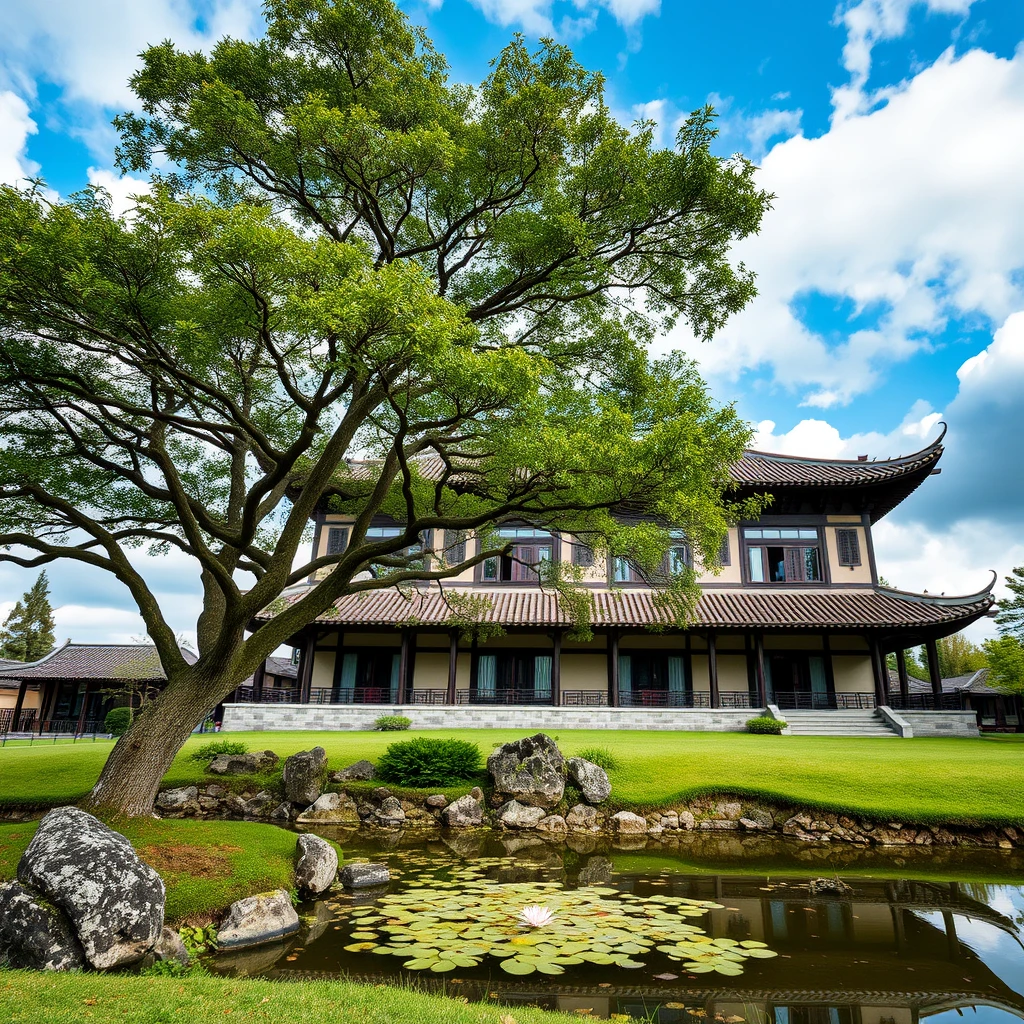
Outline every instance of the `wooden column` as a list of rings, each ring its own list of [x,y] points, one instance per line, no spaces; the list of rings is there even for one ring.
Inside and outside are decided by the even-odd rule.
[[[28,684],[28,680],[22,680],[20,684],[13,712],[11,728],[12,733],[18,731],[18,723],[23,707],[24,699]]]
[[[76,735],[80,735],[83,733],[86,719],[86,714],[88,706],[89,690],[89,683],[84,683],[84,692],[82,696],[82,704],[76,729]]]
[[[716,708],[721,707],[718,681],[716,641],[714,632],[709,631],[707,636],[710,701],[712,707]]]
[[[401,632],[401,641],[399,667],[399,676],[397,696],[397,704],[408,704],[410,655],[410,643],[411,631],[404,628]]]
[[[252,700],[257,703],[261,702],[262,698],[266,672],[265,666],[266,662],[262,661],[253,674],[253,687]]]
[[[316,633],[311,631],[302,641],[297,677],[300,703],[308,704],[311,696],[311,686],[315,655]]]
[[[941,678],[936,641],[933,639],[927,639],[926,645],[929,675],[933,695],[939,697],[942,693],[942,689]]]
[[[885,668],[885,662],[880,649],[879,643],[876,637],[869,637],[869,648],[873,673],[876,706],[885,705],[887,698],[887,687],[884,682]]]
[[[759,631],[754,633],[755,652],[755,668],[758,700],[760,707],[766,708],[768,700],[764,659],[764,653],[763,634]]]
[[[552,696],[551,701],[554,706],[559,706],[561,702],[560,675],[560,666],[562,647],[562,629],[554,630],[553,639],[552,676],[551,681]]]
[[[896,655],[899,683],[899,687],[901,698],[905,706],[909,701],[909,685],[906,661],[905,650],[901,648],[897,650]]]
[[[613,630],[608,635],[608,661],[609,693],[608,702],[611,707],[619,707],[619,639],[618,632]]]
[[[447,690],[447,703],[450,705],[455,705],[457,701],[457,673],[458,651],[458,630],[450,630],[449,666]]]
[[[830,636],[827,632],[822,634],[822,646],[827,690],[830,699],[830,703],[835,701],[836,692],[835,687],[834,665],[833,663],[830,644]]]

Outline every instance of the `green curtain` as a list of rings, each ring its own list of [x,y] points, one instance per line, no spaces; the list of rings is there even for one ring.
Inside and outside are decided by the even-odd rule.
[[[477,672],[477,694],[483,696],[494,696],[496,689],[496,655],[480,655],[478,659]]]
[[[621,655],[620,653],[618,662],[619,682],[619,695],[632,695],[632,663],[630,655]]]
[[[548,655],[535,656],[534,663],[534,693],[536,701],[550,701],[552,696],[552,656]]]
[[[392,661],[390,685],[390,702],[394,703],[398,701],[399,689],[400,671],[401,657],[399,653],[392,656]]]
[[[668,656],[668,689],[670,693],[681,693],[685,692],[685,682],[684,661],[682,657],[676,656]]]

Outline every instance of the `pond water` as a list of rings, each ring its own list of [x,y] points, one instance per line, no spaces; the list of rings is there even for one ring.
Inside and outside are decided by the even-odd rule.
[[[970,1013],[985,1022],[1024,1017],[1024,858],[1015,853],[929,849],[888,851],[812,847],[762,839],[685,837],[673,845],[618,848],[590,838],[557,844],[531,836],[383,836],[377,841],[337,834],[348,859],[387,861],[393,880],[385,889],[344,892],[301,908],[304,929],[288,944],[216,957],[214,970],[283,979],[345,977],[373,983],[396,982],[504,1005],[531,1005],[600,1018],[723,1024],[915,1024],[924,1016],[940,1021]],[[528,905],[550,910],[551,919],[536,928],[520,923],[518,915]]]

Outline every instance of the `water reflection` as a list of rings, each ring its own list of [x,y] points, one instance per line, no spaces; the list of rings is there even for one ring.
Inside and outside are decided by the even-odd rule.
[[[713,937],[762,940],[781,955],[777,959],[747,962],[742,976],[694,975],[656,951],[644,956],[645,968],[633,971],[585,964],[557,977],[505,975],[493,961],[443,978],[402,971],[400,958],[344,951],[354,925],[349,915],[354,906],[373,904],[376,894],[342,895],[309,907],[304,931],[292,946],[219,958],[216,969],[275,977],[346,976],[373,982],[400,977],[422,987],[510,1005],[531,1005],[606,1018],[619,1014],[655,1021],[718,1024],[917,1024],[918,1019],[974,1009],[986,1022],[1011,1015],[1024,1019],[1024,952],[1018,932],[1024,916],[1024,888],[984,881],[993,864],[978,859],[973,881],[964,862],[958,865],[956,882],[932,876],[881,877],[877,866],[802,873],[774,847],[775,865],[737,873],[732,856],[722,856],[718,873],[677,850],[660,849],[646,856],[596,845],[581,852],[542,841],[509,846],[484,833],[397,847],[346,848],[350,855],[387,859],[395,876],[391,890],[403,888],[421,874],[447,870],[454,879],[465,862],[486,857],[487,876],[497,881],[557,880],[569,886],[601,884],[642,896],[671,895],[721,903],[698,923]]]

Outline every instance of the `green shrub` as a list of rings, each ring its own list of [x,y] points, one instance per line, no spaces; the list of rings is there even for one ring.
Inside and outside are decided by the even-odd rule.
[[[244,754],[248,752],[248,745],[242,741],[232,740],[217,740],[206,743],[197,748],[188,755],[193,762],[208,763],[220,754]]]
[[[110,710],[106,715],[104,721],[104,730],[114,736],[119,737],[126,732],[131,722],[132,713],[130,708],[126,707],[117,707]]]
[[[746,728],[749,733],[762,734],[769,734],[780,735],[787,726],[787,722],[765,715],[750,718],[746,723]]]
[[[377,760],[376,776],[386,782],[412,787],[445,786],[474,779],[481,772],[481,754],[477,745],[463,740],[422,738],[392,743]]]
[[[589,747],[579,752],[575,755],[598,766],[606,771],[614,770],[620,767],[619,761],[607,748],[599,747]]]
[[[403,731],[409,729],[412,723],[410,718],[400,715],[384,715],[377,718],[374,723],[375,730],[380,731]]]

